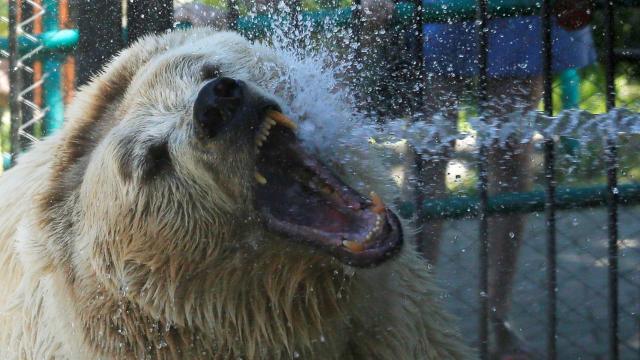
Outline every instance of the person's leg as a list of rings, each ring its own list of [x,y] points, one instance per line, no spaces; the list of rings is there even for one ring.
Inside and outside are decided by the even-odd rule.
[[[497,352],[517,350],[516,340],[505,322],[511,305],[511,294],[517,263],[519,249],[522,242],[525,222],[524,215],[515,214],[494,216],[489,219],[490,262],[489,267],[489,294]],[[531,176],[529,171],[531,160],[531,144],[521,144],[520,139],[510,138],[503,144],[494,144],[489,152],[489,189],[490,195],[505,192],[521,192],[531,189]],[[541,77],[525,79],[501,79],[492,81],[489,86],[490,98],[494,100],[489,109],[489,116],[506,119],[505,116],[519,109],[527,111],[536,109],[541,97]]]
[[[418,250],[427,260],[430,264],[435,265],[438,259],[440,242],[442,237],[443,221],[430,219],[421,211],[421,206],[426,200],[446,197],[446,170],[453,144],[440,144],[446,146],[438,146],[436,150],[420,154],[413,152],[407,159],[409,164],[408,169],[413,169],[407,175],[415,204],[417,213],[416,224],[419,230],[417,237],[417,244]],[[459,100],[465,88],[465,81],[459,77],[449,76],[440,76],[432,78],[425,90],[424,109],[426,121],[431,121],[433,116],[442,116],[446,119],[446,123],[454,129],[457,127]]]

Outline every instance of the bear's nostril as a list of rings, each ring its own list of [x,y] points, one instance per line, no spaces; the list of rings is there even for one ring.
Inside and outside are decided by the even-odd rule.
[[[225,77],[214,80],[213,92],[215,96],[222,98],[237,98],[241,96],[241,90],[237,80],[231,78]]]
[[[200,135],[204,135],[205,138],[210,139],[214,137],[227,127],[242,104],[242,97],[243,93],[242,82],[228,77],[221,77],[207,83],[200,91],[194,104],[193,113],[196,124]]]

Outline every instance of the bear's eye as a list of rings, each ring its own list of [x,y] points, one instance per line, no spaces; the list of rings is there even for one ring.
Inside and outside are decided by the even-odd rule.
[[[142,176],[144,181],[150,181],[171,168],[171,158],[167,141],[150,145],[144,159]]]
[[[200,73],[201,81],[204,81],[211,80],[220,76],[220,72],[219,68],[215,65],[213,64],[207,63],[202,66]]]

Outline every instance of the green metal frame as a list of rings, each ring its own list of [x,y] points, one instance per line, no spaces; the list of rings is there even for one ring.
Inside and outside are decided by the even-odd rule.
[[[40,53],[44,56],[49,56],[51,52],[67,53],[73,50],[77,44],[79,35],[77,30],[57,30],[57,7],[52,5],[58,0],[45,0],[43,4],[47,10],[49,20],[45,20],[45,32],[39,38],[44,48]],[[423,5],[424,23],[432,23],[469,20],[475,19],[476,9],[475,0],[462,0],[454,2],[442,0]],[[489,12],[491,17],[501,17],[518,16],[538,14],[540,10],[541,2],[535,2],[532,7],[531,0],[495,0],[489,2]],[[349,24],[352,17],[352,8],[347,8],[310,11],[302,14],[304,22],[310,21],[315,25],[321,25],[327,20],[332,20],[338,25],[344,26]],[[238,30],[244,33],[259,34],[267,32],[271,28],[272,17],[268,15],[260,15],[256,16],[241,16],[238,21]],[[407,24],[412,21],[412,17],[416,10],[415,4],[408,2],[400,2],[395,5],[394,18],[398,22]],[[23,53],[32,50],[39,45],[23,37],[18,40],[20,49]],[[640,0],[617,0],[616,3],[623,6],[640,6]],[[8,46],[8,40],[0,37],[0,48],[7,50]]]
[[[74,29],[64,29],[45,32],[36,36],[38,42],[35,42],[23,36],[18,39],[18,44],[20,52],[24,54],[34,50],[40,46],[44,47],[36,54],[34,54],[34,59],[40,59],[48,57],[54,54],[67,54],[72,52],[78,43],[79,35],[78,31]],[[8,50],[8,39],[4,38],[0,38],[0,48],[4,50]]]
[[[498,194],[490,197],[488,203],[488,214],[527,213],[545,211],[545,191],[532,191],[530,192],[511,192]],[[426,200],[422,208],[423,214],[432,219],[471,218],[478,216],[480,203],[478,197],[456,196],[446,198]],[[558,188],[556,194],[556,209],[561,210],[602,206],[607,204],[607,186],[591,186],[591,187],[569,188]],[[640,204],[640,183],[623,184],[618,187],[620,204],[624,206]],[[415,207],[411,204],[404,203],[399,205],[399,213],[404,218],[411,218],[415,212]]]
[[[63,61],[62,54],[54,53],[43,59],[43,72],[46,74],[43,80],[43,101],[48,109],[45,114],[43,125],[43,135],[50,134],[61,127],[64,119],[64,107],[62,83],[62,75],[61,73]],[[43,30],[47,33],[56,33],[59,29],[59,8],[57,0],[44,0],[42,4],[45,10],[43,17]]]

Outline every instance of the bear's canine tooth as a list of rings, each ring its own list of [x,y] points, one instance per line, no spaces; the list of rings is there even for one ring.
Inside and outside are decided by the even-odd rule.
[[[267,179],[262,175],[258,172],[256,171],[254,175],[256,180],[259,184],[264,185],[267,183]]]
[[[364,251],[364,246],[362,243],[354,241],[348,240],[344,240],[342,243],[342,245],[346,247],[352,251],[358,253]]]
[[[280,112],[271,110],[267,112],[267,117],[280,125],[284,126],[292,130],[296,130],[297,128],[297,124]]]
[[[385,210],[385,206],[382,200],[375,192],[371,192],[370,197],[371,195],[371,199],[373,206],[372,211],[377,214],[382,214]]]

